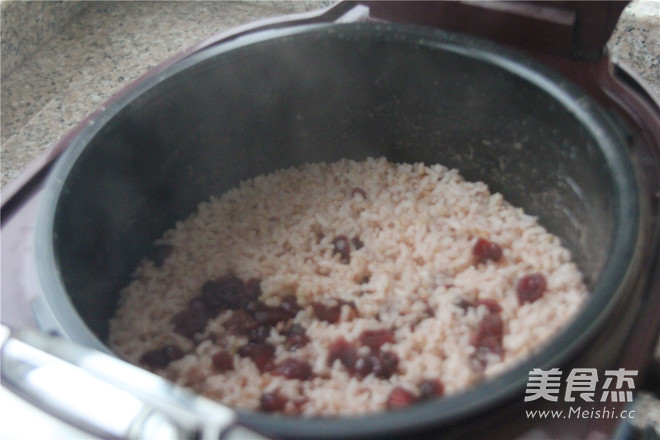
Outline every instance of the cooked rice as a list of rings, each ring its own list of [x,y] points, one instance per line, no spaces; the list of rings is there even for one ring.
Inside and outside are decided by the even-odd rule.
[[[483,182],[466,182],[456,170],[439,165],[393,164],[382,158],[359,162],[344,160],[334,163],[307,164],[246,180],[220,197],[200,204],[196,213],[167,232],[159,242],[172,245],[172,252],[159,267],[147,259],[136,269],[132,283],[123,290],[116,317],[111,321],[110,346],[128,361],[138,364],[143,353],[170,343],[182,348],[186,356],[155,372],[233,407],[258,409],[261,393],[276,391],[298,404],[295,411],[307,415],[351,415],[384,409],[391,389],[398,386],[414,392],[424,379],[440,379],[448,396],[498,373],[539,348],[572,317],[586,296],[586,288],[568,250],[531,216],[506,202],[500,194],[491,194]],[[203,332],[191,340],[175,332],[171,318],[197,296],[204,282],[228,274],[261,281],[262,301],[276,306],[284,296],[294,293],[303,308],[292,321],[305,327],[311,342],[292,353],[283,348],[279,327],[272,329],[268,340],[277,346],[275,361],[293,357],[311,363],[315,377],[305,381],[260,372],[251,359],[234,354],[234,369],[220,374],[213,367],[211,357],[220,349],[234,353],[247,337],[228,334],[223,325],[235,312],[228,309],[209,321]],[[328,349],[339,336],[354,342],[365,329],[394,329],[394,343],[386,342],[382,348],[396,354],[400,360],[397,372],[387,379],[351,374],[338,360],[328,366]],[[461,302],[491,299],[498,301],[504,326],[503,356],[491,355],[484,363],[476,362],[472,336],[489,311],[486,306],[460,307]],[[516,294],[516,283],[523,275],[540,272],[548,282],[544,295],[535,302],[520,304]],[[315,318],[312,302],[331,299],[355,303],[355,313],[345,304],[340,322],[332,324]],[[474,262],[473,247],[479,236],[501,245],[502,257],[497,261]],[[333,249],[334,236],[358,237],[364,246],[351,252],[348,265]]]

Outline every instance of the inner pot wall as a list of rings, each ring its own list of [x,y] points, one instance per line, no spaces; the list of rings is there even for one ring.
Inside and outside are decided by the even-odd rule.
[[[203,51],[153,77],[116,102],[73,142],[57,167],[43,216],[51,238],[42,250],[56,264],[39,272],[45,285],[60,282],[78,315],[102,342],[107,339],[108,321],[115,311],[119,290],[129,282],[131,273],[142,257],[152,252],[151,244],[176,222],[190,215],[199,202],[221,194],[246,178],[306,162],[386,156],[390,161],[438,163],[457,168],[469,180],[482,180],[509,201],[535,216],[571,250],[589,285],[601,295],[613,295],[627,265],[604,277],[604,266],[611,265],[613,245],[633,247],[635,240],[620,235],[624,218],[636,225],[635,190],[632,169],[615,132],[589,100],[562,80],[490,44],[440,32],[397,25],[353,24],[349,25],[322,25],[256,34]]]

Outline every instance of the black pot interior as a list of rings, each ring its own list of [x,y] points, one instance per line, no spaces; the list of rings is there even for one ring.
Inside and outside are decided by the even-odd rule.
[[[118,101],[76,140],[55,171],[61,184],[53,190],[52,215],[52,256],[65,292],[86,325],[103,341],[107,338],[108,321],[114,314],[119,290],[129,282],[129,275],[143,256],[151,254],[151,244],[178,220],[188,217],[199,202],[220,194],[248,177],[307,162],[386,156],[390,161],[438,163],[459,169],[468,180],[483,180],[512,203],[534,215],[571,250],[589,285],[603,295],[612,295],[617,285],[603,285],[602,276],[624,221],[636,222],[636,214],[621,204],[634,197],[630,167],[614,132],[590,101],[563,81],[520,58],[489,44],[430,30],[389,25],[357,25],[323,25],[254,35],[206,50],[152,78]],[[632,246],[631,239],[620,246]]]

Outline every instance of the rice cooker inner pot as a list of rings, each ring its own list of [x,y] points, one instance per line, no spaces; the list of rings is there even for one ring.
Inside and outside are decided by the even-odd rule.
[[[532,360],[534,368],[566,359],[582,348],[621,298],[636,245],[639,221],[638,190],[632,165],[616,128],[586,96],[562,78],[523,57],[482,40],[406,25],[372,24],[313,25],[258,33],[204,50],[166,69],[115,101],[74,140],[51,174],[38,224],[37,268],[48,304],[68,337],[105,351],[109,320],[115,312],[119,290],[129,282],[131,273],[141,259],[153,252],[152,243],[177,222],[191,214],[199,202],[221,194],[244,179],[302,163],[386,156],[390,161],[437,163],[459,169],[468,180],[481,180],[514,204],[535,216],[570,249],[593,293],[578,319]],[[487,406],[519,386],[529,370],[529,362],[500,377],[498,385],[484,383],[462,395],[423,405],[395,414],[369,416],[373,421],[290,420],[249,413],[248,420],[282,435],[299,436],[384,433],[434,423]]]

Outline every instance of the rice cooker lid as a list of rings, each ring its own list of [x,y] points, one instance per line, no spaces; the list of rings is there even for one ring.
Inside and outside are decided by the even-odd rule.
[[[387,20],[395,17],[397,22],[427,25],[455,32],[465,32],[471,35],[526,50],[575,59],[595,60],[601,57],[623,10],[629,2],[625,1],[608,2],[562,1],[475,1],[466,2],[454,1],[439,2],[379,1],[365,1],[361,3],[369,7],[371,18]]]

